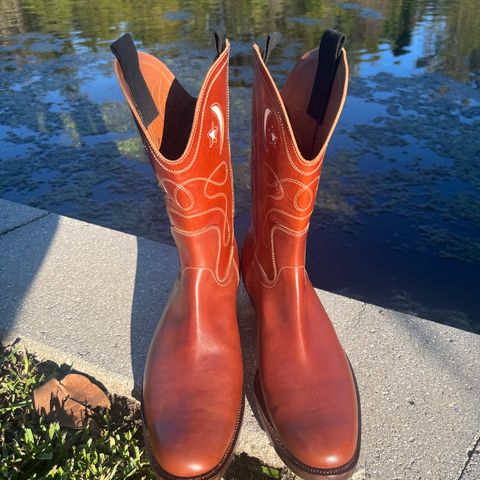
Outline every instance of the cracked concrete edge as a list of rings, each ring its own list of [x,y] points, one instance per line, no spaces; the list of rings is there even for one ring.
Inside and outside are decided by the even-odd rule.
[[[472,448],[467,451],[467,459],[465,464],[457,480],[476,480],[480,479],[480,431]]]
[[[0,235],[5,235],[12,231],[25,226],[50,214],[48,211],[43,210],[28,206],[2,199],[0,199]]]

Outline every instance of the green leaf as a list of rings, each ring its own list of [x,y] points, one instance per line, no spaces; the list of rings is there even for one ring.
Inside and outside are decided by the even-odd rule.
[[[26,352],[25,351],[23,355],[24,371],[24,375],[27,375],[29,371],[29,365],[30,367],[28,356]]]
[[[30,428],[26,428],[25,431],[25,440],[28,446],[29,445],[34,445],[34,439],[32,430]]]
[[[266,466],[262,466],[262,473],[267,476],[271,478],[276,478],[276,479],[280,478],[280,475],[278,470],[274,468]]]
[[[53,423],[51,423],[48,430],[48,435],[50,439],[51,441],[55,435],[55,434],[59,427],[59,424],[55,422]]]

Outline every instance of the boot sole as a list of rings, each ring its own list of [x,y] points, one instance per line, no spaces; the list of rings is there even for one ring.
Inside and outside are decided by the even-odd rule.
[[[161,467],[156,460],[152,452],[150,436],[146,425],[143,407],[143,396],[141,403],[141,412],[144,438],[147,453],[152,468],[158,479],[163,480],[220,480],[228,469],[233,459],[234,453],[238,440],[241,429],[245,405],[245,398],[243,390],[242,392],[242,399],[235,426],[235,430],[227,450],[219,464],[209,471],[201,475],[190,477],[181,477],[170,474]]]
[[[360,450],[361,430],[360,402],[358,400],[359,422],[359,427],[357,445],[354,455],[347,463],[339,467],[330,469],[322,469],[310,466],[305,464],[296,458],[283,444],[276,430],[268,418],[259,378],[258,370],[255,375],[254,386],[254,396],[261,424],[275,450],[286,466],[298,476],[306,480],[347,480],[354,472],[358,459]],[[352,371],[357,395],[357,399],[359,399],[358,386],[352,369]]]

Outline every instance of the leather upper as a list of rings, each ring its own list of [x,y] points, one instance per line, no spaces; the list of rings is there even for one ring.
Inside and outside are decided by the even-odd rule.
[[[164,478],[210,476],[230,457],[241,420],[243,369],[236,313],[236,293],[239,279],[238,258],[233,229],[233,189],[229,139],[228,72],[229,42],[206,74],[198,99],[191,97],[162,62],[148,54],[139,52],[140,68],[160,114],[147,129],[143,126],[117,61],[115,68],[121,87],[131,108],[157,178],[164,191],[173,236],[179,251],[180,273],[151,343],[145,368],[142,405],[145,425],[150,441],[155,464]]]
[[[242,253],[242,272],[246,288],[254,304],[258,321],[259,363],[259,379],[268,417],[286,450],[300,463],[315,469],[335,469],[347,464],[355,457],[359,438],[359,411],[355,384],[349,364],[330,321],[305,271],[305,253],[308,228],[315,201],[325,150],[343,106],[348,80],[348,69],[343,49],[324,123],[319,126],[305,114],[318,58],[316,49],[302,57],[292,71],[280,94],[256,46],[254,46],[254,80],[252,110],[252,222]]]

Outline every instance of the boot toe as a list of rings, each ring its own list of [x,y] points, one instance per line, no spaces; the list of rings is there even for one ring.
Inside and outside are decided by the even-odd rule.
[[[306,466],[316,469],[323,470],[337,469],[351,463],[356,456],[357,452],[357,430],[356,426],[348,428],[337,427],[327,424],[325,426],[312,424],[300,426],[298,424],[284,425],[281,429],[280,435],[286,448],[298,461]]]
[[[152,448],[151,455],[154,461],[160,469],[173,477],[188,478],[203,476],[217,467],[221,461],[221,456],[214,456],[208,452],[202,447],[195,448],[189,447],[182,447],[183,442],[174,440],[173,442]]]
[[[161,469],[173,477],[186,478],[193,478],[203,476],[216,468],[219,462],[210,457],[199,451],[186,451],[180,448],[181,452],[173,448],[159,450],[153,454],[157,463]]]
[[[171,477],[192,478],[203,476],[210,473],[213,478],[216,472],[221,470],[228,460],[232,440],[231,436],[232,428],[222,427],[217,424],[213,425],[207,421],[203,424],[211,428],[201,428],[197,425],[188,427],[186,422],[184,428],[172,428],[163,422],[155,422],[155,426],[148,428],[148,434],[150,441],[150,454],[154,464]]]

